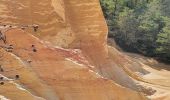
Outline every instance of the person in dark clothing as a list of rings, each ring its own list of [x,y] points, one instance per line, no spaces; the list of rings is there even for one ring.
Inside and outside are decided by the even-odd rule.
[[[32,48],[33,52],[37,52],[36,47],[35,49],[35,45],[32,45]]]
[[[0,77],[0,81],[2,81],[4,78],[5,77]]]
[[[17,75],[16,74],[15,79],[19,79],[20,77],[21,76]]]
[[[0,85],[4,85],[4,82],[0,82]]]
[[[25,27],[21,27],[22,31],[23,30],[27,29]]]

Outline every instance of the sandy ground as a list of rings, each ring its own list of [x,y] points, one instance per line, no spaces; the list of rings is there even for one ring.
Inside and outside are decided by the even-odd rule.
[[[142,63],[140,64],[143,64],[143,68],[151,73],[142,76],[142,78],[146,79],[150,83],[139,82],[140,84],[149,88],[151,88],[156,91],[153,95],[149,96],[147,96],[153,100],[170,100],[170,65],[162,63],[157,61],[152,58],[146,57],[143,56],[138,54],[126,53],[126,54],[130,56],[136,60]]]

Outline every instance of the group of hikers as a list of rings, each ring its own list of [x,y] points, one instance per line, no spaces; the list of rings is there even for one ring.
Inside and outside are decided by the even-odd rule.
[[[5,24],[1,25],[0,24],[1,29],[0,27],[0,40],[1,40],[6,44],[7,43],[6,38],[5,31],[6,29],[10,29],[14,27],[16,27],[16,26],[9,25]],[[21,30],[25,30],[27,28],[32,27],[34,32],[37,32],[39,27],[38,25],[34,24],[32,25],[27,25],[17,26],[17,27],[23,29]]]
[[[6,81],[5,77],[1,76],[0,77],[0,85],[4,85],[5,80]],[[0,65],[0,73],[1,73],[5,72],[2,65]],[[13,79],[17,80],[21,77],[19,75],[15,75],[15,78]]]
[[[7,45],[7,39],[5,34],[5,30],[6,31],[12,28],[22,28],[20,29],[25,30],[27,28],[32,27],[34,32],[37,32],[39,27],[39,26],[35,24],[31,25],[27,25],[15,26],[4,24],[1,25],[0,23],[0,41],[4,41],[2,42],[6,45],[4,46],[0,46],[2,47],[8,52],[12,52],[13,46],[14,45]],[[35,46],[31,47],[34,48],[34,47]]]
[[[25,29],[30,27],[33,28],[33,31],[36,32],[38,31],[39,26],[35,24],[31,25],[23,25],[20,27],[22,30],[26,30]]]
[[[15,26],[4,24],[5,25],[0,25],[0,41],[1,41],[6,45],[4,46],[0,46],[2,48],[3,48],[8,52],[12,52],[13,50],[13,45],[10,44],[9,46],[7,43],[7,39],[6,38],[5,31],[9,30],[8,29],[16,27],[17,26]],[[20,29],[25,30],[27,28],[32,27],[34,32],[38,32],[37,31],[39,27],[40,26],[33,24],[35,25],[23,25],[19,27],[16,28],[22,28]],[[3,76],[0,76],[0,85],[4,85],[5,79]],[[32,45],[31,47],[33,52],[37,52],[37,50],[35,46],[36,45]],[[0,65],[0,74],[4,72],[5,72],[2,65]],[[19,79],[21,77],[19,75],[15,75],[15,79]]]

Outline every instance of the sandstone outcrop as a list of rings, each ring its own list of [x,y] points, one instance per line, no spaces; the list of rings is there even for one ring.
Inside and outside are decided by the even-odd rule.
[[[0,21],[2,25],[12,25],[12,28],[6,28],[5,34],[7,38],[7,44],[13,46],[12,52],[7,52],[5,48],[2,48],[6,45],[2,42],[0,42],[1,47],[0,52],[0,65],[3,65],[4,72],[0,72],[1,75],[8,78],[4,85],[0,86],[0,99],[1,97],[13,100],[20,100],[20,98],[24,98],[28,100],[80,100],[148,100],[139,90],[136,80],[146,82],[134,72],[139,72],[143,74],[148,74],[149,72],[142,68],[140,63],[134,61],[131,57],[125,56],[114,48],[107,45],[107,27],[98,0],[18,0],[12,1],[6,0],[2,0],[0,4]],[[34,32],[32,28],[34,24],[39,26],[38,32]],[[20,79],[16,80],[14,75],[20,75]],[[22,26],[27,26],[25,30],[21,30]]]

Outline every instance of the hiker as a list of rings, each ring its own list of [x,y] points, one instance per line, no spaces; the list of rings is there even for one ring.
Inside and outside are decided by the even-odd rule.
[[[10,46],[6,47],[6,51],[8,52],[12,52],[13,50],[13,45],[8,45]]]
[[[2,81],[4,78],[5,77],[0,77],[0,81]]]
[[[6,38],[5,34],[2,33],[2,31],[0,31],[0,40],[2,40],[6,45]]]
[[[16,74],[15,79],[19,79],[20,77],[21,76],[17,75]]]
[[[32,45],[32,48],[33,52],[37,52],[36,47],[35,49],[35,45]]]
[[[4,71],[1,65],[0,66],[0,72],[4,72]]]
[[[30,26],[26,25],[23,25],[22,24],[21,29],[24,30]]]
[[[0,82],[0,85],[4,85],[4,82]]]
[[[12,25],[9,25],[10,28],[12,28]]]
[[[21,27],[22,31],[23,30],[27,29],[25,27]]]
[[[13,45],[10,44],[7,48],[8,49],[13,49]]]
[[[38,25],[34,25],[32,26],[34,30],[34,32],[38,32],[37,31],[39,27]]]
[[[27,60],[28,64],[29,63],[33,62],[31,60]]]

